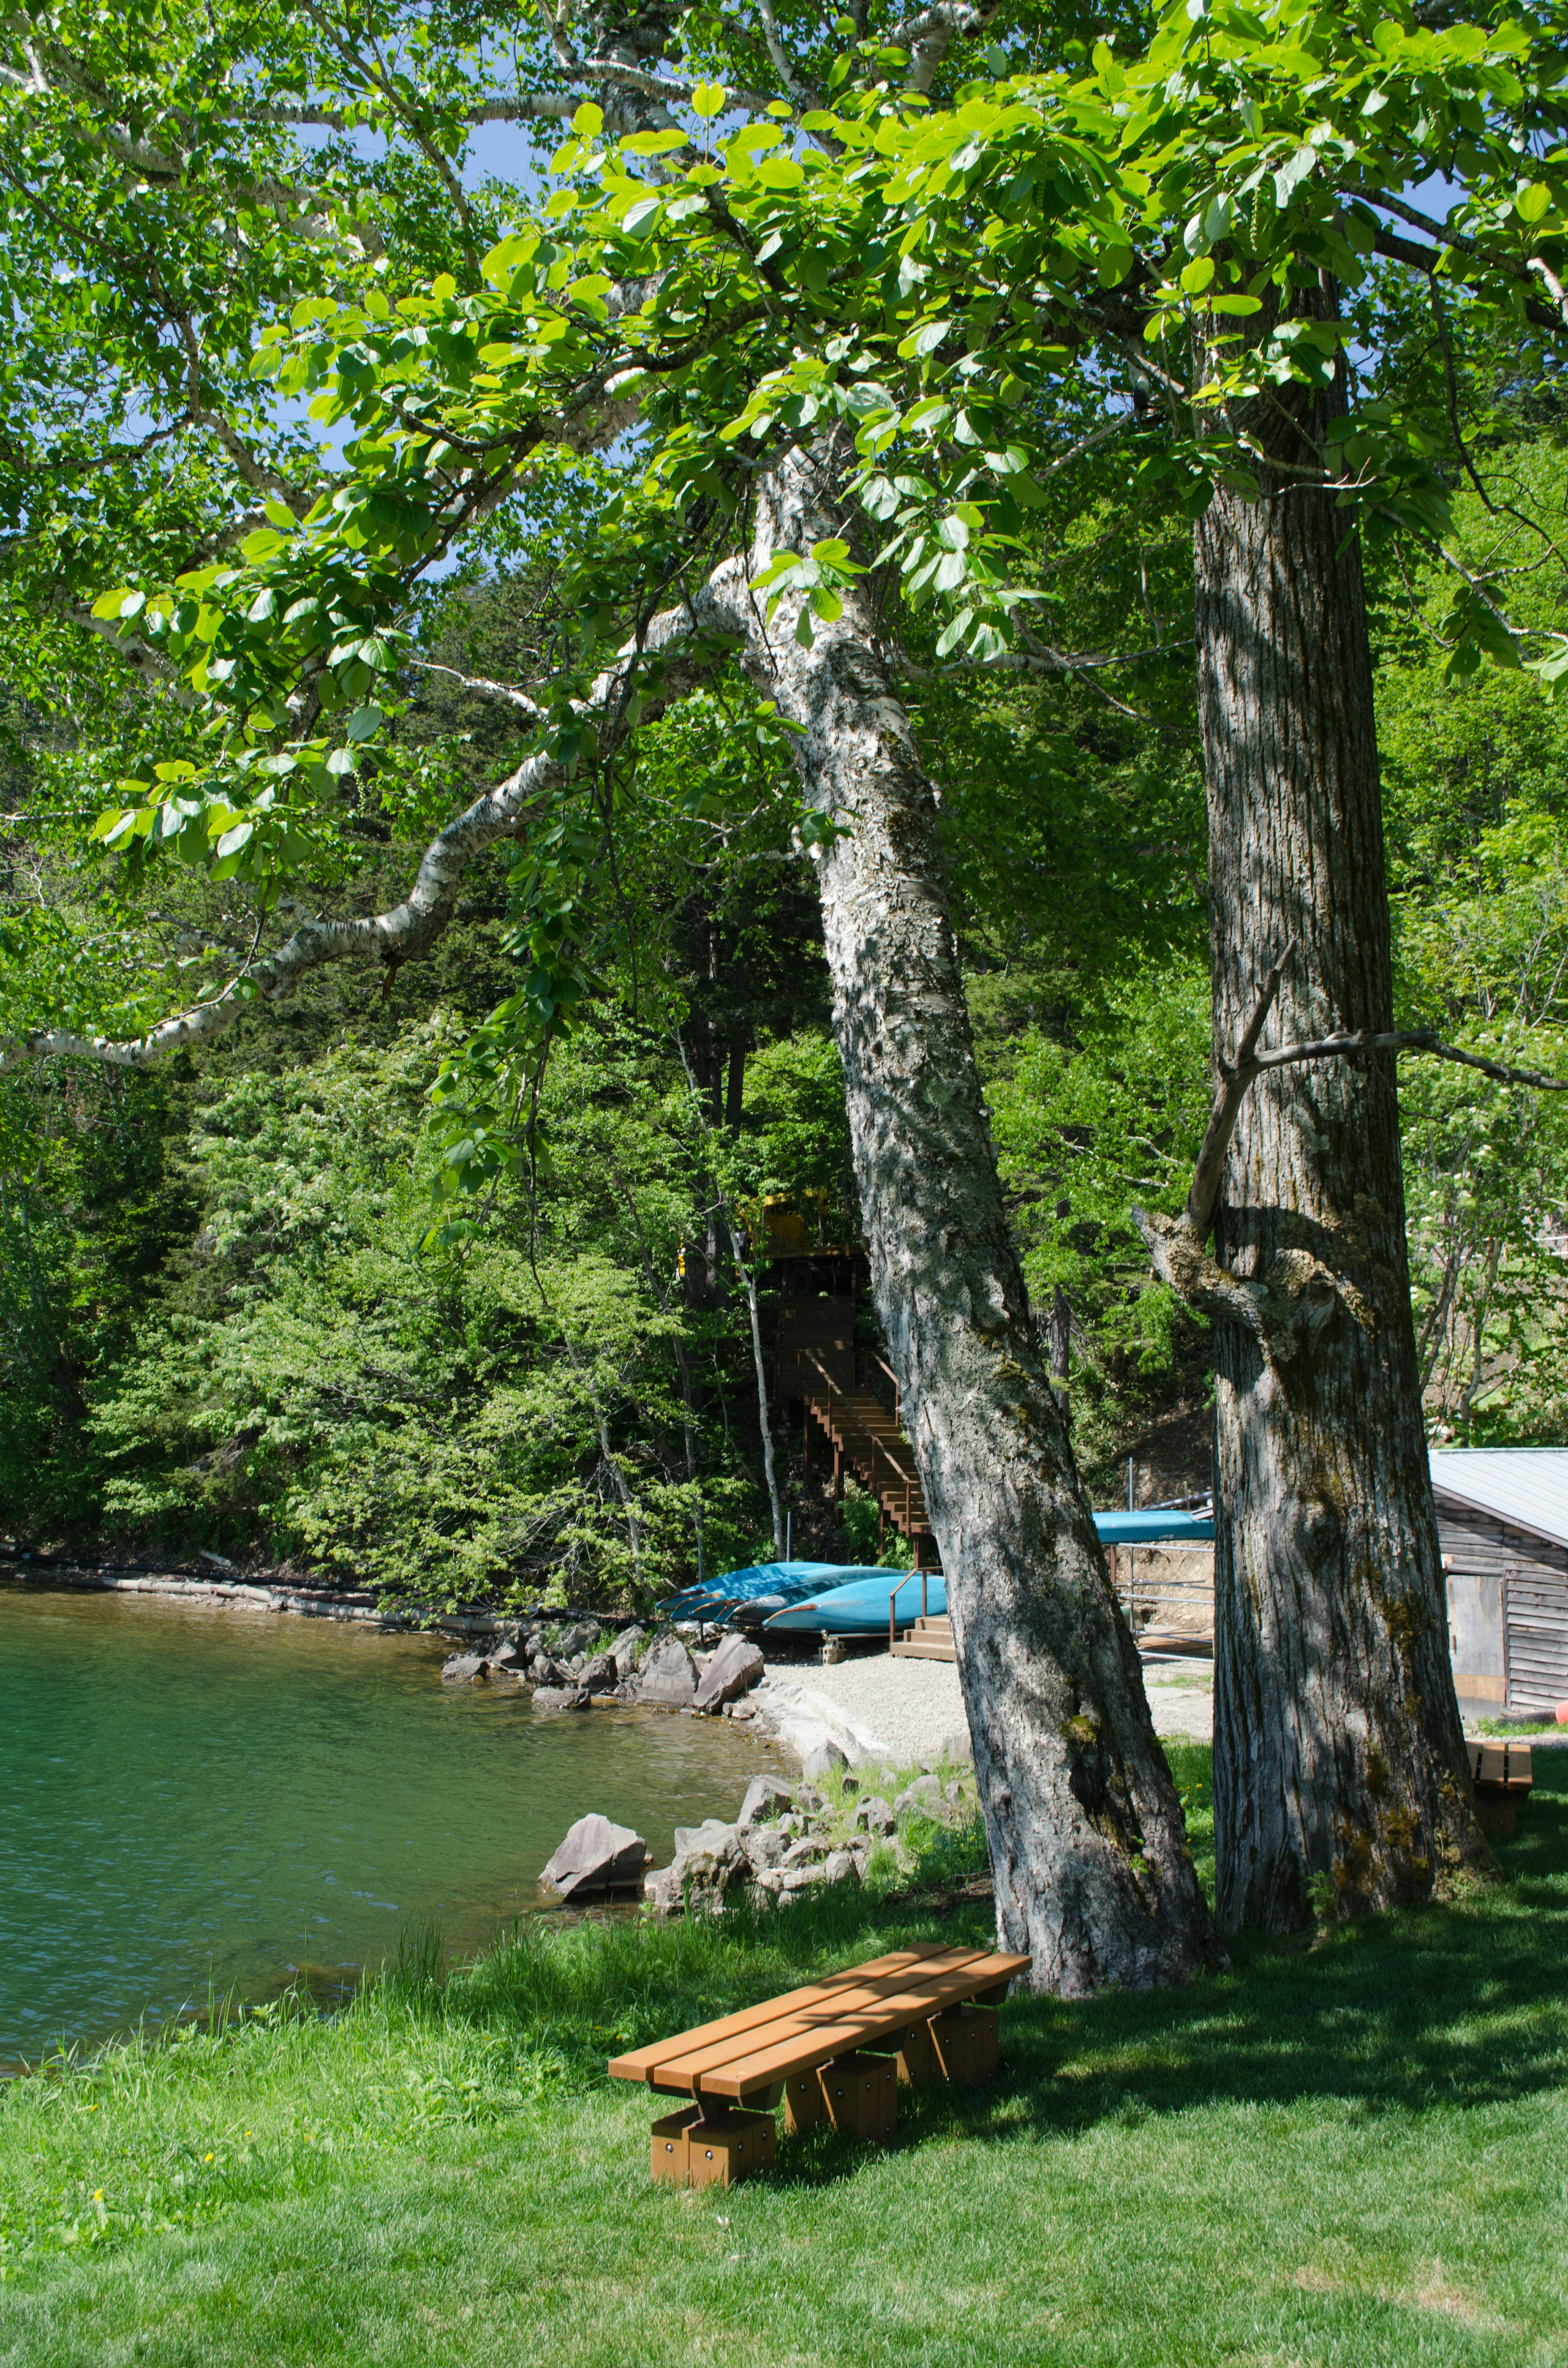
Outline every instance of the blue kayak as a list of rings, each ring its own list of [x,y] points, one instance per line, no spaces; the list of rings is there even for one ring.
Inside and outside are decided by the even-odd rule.
[[[894,1625],[908,1626],[924,1612],[937,1618],[947,1614],[945,1580],[939,1573],[926,1574],[924,1604],[921,1574],[878,1571],[863,1573],[845,1572],[831,1590],[808,1589],[769,1612],[765,1623],[768,1631],[818,1634],[865,1634],[885,1632],[889,1623],[891,1597]],[[1212,1515],[1152,1510],[1096,1513],[1094,1519],[1103,1545],[1141,1545],[1207,1543],[1213,1539]]]
[[[1213,1514],[1155,1509],[1137,1511],[1121,1510],[1096,1512],[1093,1517],[1102,1544],[1149,1545],[1166,1543],[1197,1543],[1212,1542],[1214,1534]]]
[[[926,1573],[924,1577],[925,1603],[922,1599],[922,1573],[879,1570],[856,1575],[851,1583],[782,1608],[766,1621],[768,1634],[779,1631],[853,1634],[886,1632],[890,1618],[890,1600],[896,1596],[892,1613],[897,1625],[909,1626],[926,1611],[933,1617],[945,1614],[947,1608],[945,1582],[940,1573]]]
[[[703,1619],[716,1622],[727,1618],[741,1625],[753,1625],[807,1597],[822,1596],[842,1585],[882,1575],[870,1566],[846,1566],[815,1562],[785,1562],[742,1567],[681,1591],[660,1606],[664,1615],[674,1620]],[[886,1584],[892,1584],[898,1574],[890,1571]]]

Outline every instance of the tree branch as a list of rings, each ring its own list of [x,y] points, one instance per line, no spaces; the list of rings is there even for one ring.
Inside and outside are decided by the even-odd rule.
[[[394,964],[426,954],[454,916],[460,877],[474,859],[498,841],[516,835],[537,803],[565,781],[564,767],[549,755],[536,753],[431,839],[404,902],[389,911],[357,920],[309,920],[274,954],[232,982],[221,996],[163,1021],[138,1037],[117,1039],[46,1027],[0,1043],[0,1074],[28,1059],[79,1056],[126,1068],[141,1068],[184,1046],[210,1040],[225,1032],[256,997],[273,1002],[288,996],[309,973],[336,960],[369,959]],[[747,586],[744,563],[731,559],[715,571],[692,603],[655,617],[639,643],[629,644],[594,682],[578,712],[614,714],[622,700],[632,670],[656,657],[665,661],[657,691],[642,711],[647,721],[694,687],[721,658],[720,651],[688,646],[705,636],[731,636],[744,629]]]
[[[1340,1031],[1331,1036],[1259,1053],[1256,1042],[1277,997],[1283,969],[1295,945],[1292,939],[1271,966],[1232,1064],[1221,1060],[1219,1083],[1184,1211],[1176,1218],[1133,1209],[1132,1217],[1144,1240],[1154,1272],[1187,1304],[1213,1317],[1237,1321],[1255,1335],[1270,1360],[1324,1320],[1328,1306],[1337,1301],[1366,1329],[1376,1328],[1373,1312],[1354,1283],[1299,1250],[1281,1254],[1263,1281],[1241,1281],[1220,1266],[1205,1247],[1218,1203],[1222,1169],[1247,1089],[1256,1077],[1269,1071],[1332,1059],[1351,1059],[1383,1051],[1420,1053],[1474,1069],[1499,1083],[1551,1092],[1568,1092],[1568,1079],[1494,1060],[1449,1044],[1430,1030]]]

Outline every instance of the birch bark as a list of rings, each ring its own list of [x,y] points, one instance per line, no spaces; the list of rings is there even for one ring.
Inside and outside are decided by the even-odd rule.
[[[862,601],[850,596],[837,623],[817,626],[809,649],[794,639],[798,609],[786,600],[769,630],[754,606],[736,609],[748,643],[743,661],[801,732],[797,762],[812,801],[846,828],[818,860],[824,928],[872,1290],[939,1543],[995,1884],[998,1940],[1031,1955],[1036,1985],[1075,1995],[1111,1982],[1140,1988],[1190,1977],[1215,1948],[1171,1775],[1153,1733],[1138,1656],[1081,1493],[1034,1330],[983,1106],[949,910],[936,798]],[[763,488],[754,563],[848,529],[833,507],[821,461],[796,456]]]

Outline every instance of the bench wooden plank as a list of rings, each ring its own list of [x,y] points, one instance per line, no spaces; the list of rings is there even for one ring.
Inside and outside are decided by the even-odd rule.
[[[1526,1743],[1471,1743],[1467,1746],[1472,1778],[1478,1787],[1528,1793],[1533,1787],[1533,1771],[1530,1747]]]
[[[884,2030],[894,2030],[913,2020],[925,2019],[967,1998],[996,1977],[994,1960],[977,1955],[968,1966],[889,1976],[777,2019],[751,2032],[694,2049],[682,2049],[662,2059],[653,2077],[658,2083],[707,2088],[736,2064],[778,2060],[778,2071],[755,2075],[763,2081],[825,2059],[813,2048],[818,2033],[834,2032],[843,2045],[858,2046]],[[846,2031],[859,2035],[844,2040]]]
[[[847,1988],[945,1960],[956,1965],[970,1961],[982,1952],[926,1942],[892,1952],[845,1972],[652,2044],[614,2059],[608,2067],[611,2077],[644,2081],[664,2058],[710,2042],[748,2034],[765,2023],[802,2009],[820,2000],[832,2000]]]
[[[846,2007],[869,2005],[916,1982],[924,1984],[947,1976],[957,1977],[986,1958],[981,1950],[903,1952],[769,2000],[718,2022],[671,2034],[668,2038],[618,2060],[610,2068],[616,2077],[641,2078],[662,2085],[671,2078],[684,2084],[687,2070],[750,2053],[803,2018],[840,2019]]]
[[[977,1993],[1003,1987],[1029,1964],[1028,1956],[980,1951],[929,1949],[902,1952],[771,2001],[616,2059],[608,2066],[613,2077],[643,2079],[661,2089],[736,2101],[795,2072],[809,2069],[974,1998]]]

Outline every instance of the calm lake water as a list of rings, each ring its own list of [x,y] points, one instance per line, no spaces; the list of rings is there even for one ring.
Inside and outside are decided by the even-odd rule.
[[[472,1952],[518,1910],[538,1906],[537,1877],[570,1822],[592,1809],[636,1827],[665,1863],[676,1825],[733,1813],[766,1753],[726,1723],[634,1711],[536,1716],[520,1688],[441,1686],[445,1644],[292,1617],[202,1610],[104,1594],[52,1594],[0,1583],[0,2063],[171,2015],[216,1988],[257,1998],[305,1967],[315,1984],[382,1961],[412,1921],[435,1919],[451,1951]]]

